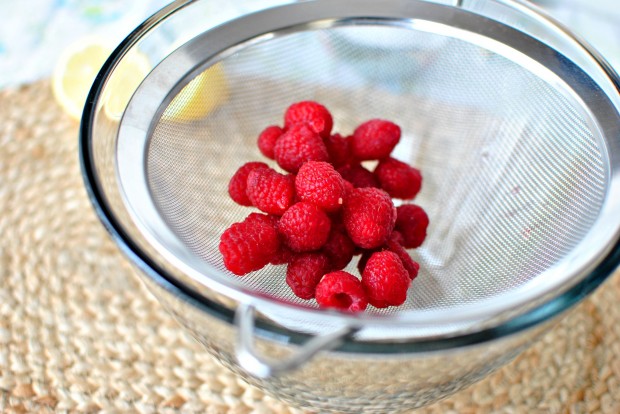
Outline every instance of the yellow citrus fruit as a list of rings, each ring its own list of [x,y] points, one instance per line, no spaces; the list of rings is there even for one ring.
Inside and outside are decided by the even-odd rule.
[[[151,70],[151,65],[147,57],[136,50],[131,50],[122,58],[117,67],[113,72],[105,89],[103,97],[103,107],[107,116],[113,119],[120,119],[122,116],[134,92]]]
[[[203,118],[228,99],[229,95],[229,88],[224,69],[221,63],[217,63],[206,70],[196,77],[179,92],[174,98],[164,113],[164,118],[180,121],[190,121]]]
[[[63,109],[74,119],[79,120],[81,116],[88,93],[99,70],[113,49],[102,42],[94,40],[84,40],[69,46],[61,55],[55,67],[52,78],[52,87],[54,96]]]
[[[86,100],[95,78],[101,67],[113,50],[113,47],[100,38],[89,38],[70,45],[60,57],[53,73],[52,86],[54,95],[61,106],[73,119],[80,120]],[[225,74],[221,64],[216,64],[199,75],[183,88],[173,100],[164,114],[164,118],[182,121],[201,119],[229,98],[229,89]],[[121,60],[111,75],[102,98],[104,113],[112,119],[120,119],[133,93],[152,68],[147,56],[135,50],[131,50]]]
[[[83,111],[87,96],[95,78],[105,61],[113,51],[113,47],[104,40],[99,38],[86,38],[71,45],[62,53],[56,65],[52,79],[52,86],[54,95],[61,106],[72,118],[79,120]],[[136,88],[150,70],[151,66],[146,56],[132,49],[121,61],[113,73],[105,90],[103,101],[105,113],[112,118],[120,118],[128,102]]]

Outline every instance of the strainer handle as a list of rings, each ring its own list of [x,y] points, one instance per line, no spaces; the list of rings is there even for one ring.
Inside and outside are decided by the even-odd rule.
[[[285,359],[271,360],[257,354],[254,345],[255,309],[252,304],[241,304],[238,308],[235,315],[235,323],[238,328],[238,334],[236,346],[236,358],[242,368],[252,375],[261,378],[271,377],[300,367],[321,351],[332,349],[340,345],[345,338],[358,330],[353,327],[343,327],[324,335],[314,337],[304,344],[293,354]]]

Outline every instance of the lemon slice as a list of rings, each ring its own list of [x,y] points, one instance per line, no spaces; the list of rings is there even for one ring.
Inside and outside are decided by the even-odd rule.
[[[224,69],[221,63],[217,63],[204,71],[183,88],[170,104],[162,116],[166,119],[178,121],[191,121],[203,118],[227,100],[229,96],[229,88]]]
[[[68,115],[77,120],[80,119],[88,93],[97,74],[103,64],[112,51],[111,47],[100,41],[88,39],[71,45],[62,53],[55,67],[52,77],[52,87],[55,98]]]
[[[143,54],[136,50],[131,50],[121,60],[111,76],[108,85],[106,85],[103,97],[104,107],[104,111],[109,118],[116,119],[121,118],[134,92],[151,70],[151,65],[147,57]]]
[[[63,109],[74,119],[80,119],[89,91],[99,70],[113,50],[112,46],[98,38],[89,38],[70,45],[60,57],[53,73],[52,84],[54,96]],[[223,66],[219,63],[206,70],[186,85],[170,104],[164,114],[164,118],[179,121],[189,121],[203,118],[229,98],[229,88]],[[133,93],[152,68],[148,58],[137,50],[131,50],[121,60],[111,75],[102,98],[104,113],[112,119],[120,119]]]

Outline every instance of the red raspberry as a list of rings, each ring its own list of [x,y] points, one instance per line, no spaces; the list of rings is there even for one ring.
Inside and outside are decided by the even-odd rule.
[[[397,216],[395,228],[401,233],[404,239],[403,246],[408,249],[419,247],[422,244],[426,237],[427,228],[429,224],[429,219],[425,211],[419,206],[412,204],[405,204],[407,205],[402,205],[397,208]]]
[[[292,173],[296,173],[303,164],[309,161],[328,161],[329,157],[327,150],[320,136],[315,132],[306,124],[294,124],[276,141],[274,148],[274,157],[279,166],[285,170]]]
[[[231,225],[222,235],[220,240],[219,249],[223,257],[224,264],[228,270],[237,275],[242,276],[250,272],[258,270],[267,265],[279,249],[280,243],[279,235],[276,229],[273,225],[273,221],[266,216],[258,213],[252,213],[242,222]]]
[[[270,168],[261,168],[250,172],[247,181],[247,195],[253,205],[262,211],[270,214],[281,215],[293,204],[295,197],[294,178],[291,176],[281,174]]]
[[[228,190],[230,197],[237,203],[243,206],[252,206],[252,203],[247,195],[247,180],[249,173],[256,169],[269,168],[269,166],[262,162],[248,162],[239,168],[232,177],[229,183]]]
[[[405,240],[401,232],[397,230],[394,230],[392,233],[391,238],[402,246],[404,246],[405,242]]]
[[[368,261],[374,252],[380,251],[376,249],[372,249],[374,250],[363,250],[357,265],[357,268],[360,274],[363,274],[363,272],[365,268]]]
[[[360,274],[363,274],[364,270],[369,259],[375,252],[388,250],[396,254],[401,261],[411,280],[413,280],[418,275],[420,265],[412,259],[400,242],[402,236],[399,232],[394,231],[384,246],[379,249],[369,250],[364,251],[358,262],[357,267]]]
[[[326,162],[310,161],[301,166],[295,180],[295,188],[297,193],[301,200],[313,203],[327,212],[332,212],[338,210],[342,205],[345,192],[344,181],[338,172],[334,169],[332,165]]]
[[[274,150],[275,144],[278,139],[283,133],[283,129],[278,126],[270,126],[263,130],[260,134],[257,141],[258,148],[263,155],[270,159],[274,159]]]
[[[329,270],[329,261],[326,255],[321,253],[302,253],[294,256],[288,266],[286,276],[286,282],[296,296],[302,299],[312,299],[315,295],[315,290],[317,285],[323,276]]]
[[[296,254],[287,247],[281,242],[277,251],[272,257],[269,263],[274,265],[288,264],[292,258]],[[246,220],[251,220],[252,217],[255,220],[262,220],[270,224],[277,230],[279,223],[279,217],[272,215],[255,214],[251,214]],[[281,238],[280,234],[277,235]]]
[[[333,121],[332,116],[325,106],[313,101],[303,101],[291,105],[286,111],[284,120],[285,124],[285,130],[297,124],[308,124],[313,131],[317,133],[322,137],[327,137],[330,135],[333,125]]]
[[[419,170],[412,167],[405,163],[390,157],[380,161],[374,172],[377,177],[382,189],[384,189],[388,194],[394,198],[405,199],[412,199],[417,195],[421,188],[422,184],[422,176]]]
[[[346,180],[342,180],[344,181],[345,195],[345,197],[355,188],[352,183]]]
[[[330,220],[326,213],[313,204],[302,201],[291,206],[282,216],[278,224],[278,228],[283,237],[284,243],[292,250],[296,252],[303,252],[317,250],[321,248],[326,242],[329,236],[331,225]]]
[[[399,126],[389,121],[377,119],[373,119],[362,124],[355,130],[351,142],[351,146],[352,154],[359,160],[369,160],[382,159],[388,157],[399,141],[401,134],[401,130]]]
[[[251,213],[246,217],[245,221],[249,223],[255,223],[267,225],[272,226],[276,231],[278,227],[279,217],[273,215],[269,215],[257,213]]]
[[[329,155],[329,159],[332,164],[336,168],[346,165],[351,161],[350,146],[350,137],[343,138],[340,134],[335,134],[327,137],[323,139],[326,148]]]
[[[356,249],[356,247],[347,234],[345,227],[335,221],[332,221],[332,228],[328,239],[322,250],[330,260],[331,266],[331,270],[342,270],[349,264],[352,259]]]
[[[344,271],[336,271],[325,275],[317,285],[315,294],[317,303],[324,308],[333,308],[350,312],[359,312],[365,310],[368,304],[367,296],[358,278]]]
[[[290,263],[290,262],[295,255],[295,253],[291,250],[284,244],[282,242],[279,249],[273,257],[270,262],[270,264],[275,265],[279,265],[286,264]]]
[[[367,249],[371,249],[379,247],[385,243],[393,231],[396,218],[396,210],[389,195],[384,190],[373,188],[357,188],[348,193],[343,206],[343,222],[352,241],[358,246]]]
[[[393,232],[392,235],[386,244],[387,249],[397,255],[401,261],[411,280],[415,279],[417,277],[420,267],[418,263],[413,260],[402,245],[398,242],[398,236],[393,235],[398,232]]]
[[[401,261],[396,254],[390,251],[383,251],[373,253],[366,265],[362,274],[362,284],[367,295],[369,303],[378,308],[384,308],[390,306],[398,306],[404,303],[411,281],[408,274]]]
[[[379,182],[374,174],[370,171],[365,168],[360,164],[352,164],[340,168],[337,170],[345,180],[349,182],[356,188],[365,188],[367,187],[380,188]]]

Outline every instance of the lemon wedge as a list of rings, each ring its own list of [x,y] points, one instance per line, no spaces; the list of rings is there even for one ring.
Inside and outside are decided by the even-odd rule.
[[[79,120],[94,80],[102,66],[113,51],[113,46],[99,38],[86,38],[70,45],[61,55],[56,65],[52,78],[52,87],[55,98],[68,115],[74,119]],[[146,56],[136,50],[131,50],[123,58],[111,76],[102,99],[105,113],[112,118],[120,118],[134,91],[150,70],[151,66]]]
[[[206,70],[196,77],[189,83],[175,96],[163,115],[164,119],[169,119],[177,121],[191,121],[203,118],[227,100],[229,96],[229,88],[225,72],[221,63],[217,63]]]
[[[99,70],[113,49],[101,41],[89,39],[70,45],[59,57],[52,76],[52,90],[57,101],[67,114],[78,121],[81,116],[88,93]]]
[[[103,97],[103,108],[107,116],[113,119],[120,119],[122,116],[134,92],[151,70],[151,65],[147,57],[143,54],[136,50],[131,50],[122,59],[110,77],[108,85],[106,85]]]
[[[88,38],[72,44],[63,52],[56,65],[52,78],[52,87],[55,98],[68,115],[77,120],[80,119],[90,89],[96,76],[113,49],[105,40],[97,38]],[[218,63],[207,69],[187,84],[172,101],[164,114],[164,118],[179,121],[190,121],[203,118],[229,98],[229,87],[222,64]],[[105,88],[102,100],[105,114],[112,119],[120,119],[133,93],[153,67],[145,55],[134,49],[125,55],[114,70]]]

